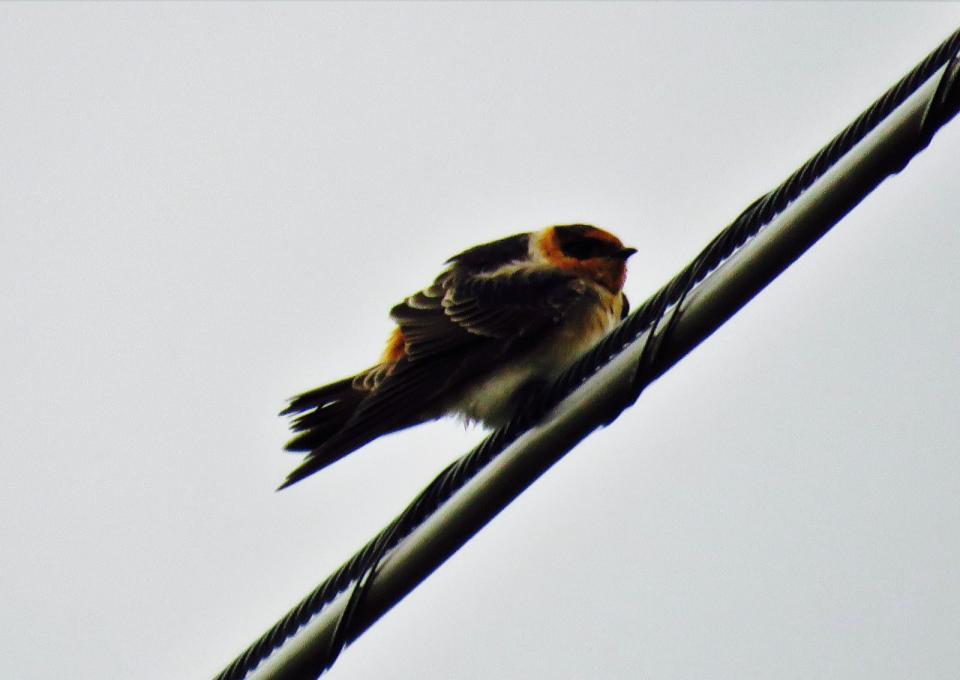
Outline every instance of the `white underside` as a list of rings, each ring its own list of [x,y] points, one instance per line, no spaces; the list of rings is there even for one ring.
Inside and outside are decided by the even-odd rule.
[[[573,362],[591,348],[616,325],[620,317],[621,298],[602,290],[600,303],[592,300],[570,310],[567,320],[536,347],[504,365],[485,378],[466,387],[447,409],[447,414],[460,416],[468,421],[479,422],[492,427],[505,425],[516,406],[512,399],[520,387],[532,379],[551,381]]]

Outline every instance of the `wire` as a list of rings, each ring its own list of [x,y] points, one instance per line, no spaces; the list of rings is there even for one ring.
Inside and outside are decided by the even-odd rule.
[[[445,468],[395,519],[216,676],[216,680],[241,680],[350,585],[355,584],[328,648],[311,663],[311,672],[318,676],[333,664],[342,649],[354,639],[353,629],[366,592],[383,557],[437,509],[501,451],[545,415],[552,408],[650,328],[632,379],[632,390],[628,398],[610,412],[608,423],[618,416],[655,378],[650,368],[673,327],[684,299],[695,286],[808,188],[960,50],[960,30],[956,31],[818,152],[775,189],[757,199],[711,241],[692,262],[623,321],[613,332],[562,374],[554,384],[532,397],[507,426],[493,432],[477,447]],[[923,149],[946,117],[941,111],[960,88],[960,63],[955,60],[945,72],[925,117],[917,147]],[[660,332],[656,332],[670,307],[673,311]]]

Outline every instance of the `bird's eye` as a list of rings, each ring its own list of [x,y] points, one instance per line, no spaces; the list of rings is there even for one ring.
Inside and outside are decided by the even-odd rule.
[[[582,260],[602,255],[603,245],[594,240],[578,240],[563,245],[563,251],[567,256]]]

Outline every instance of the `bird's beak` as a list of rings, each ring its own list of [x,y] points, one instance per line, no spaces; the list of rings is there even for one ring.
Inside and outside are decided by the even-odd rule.
[[[628,247],[623,247],[619,252],[615,254],[615,257],[619,259],[626,260],[634,254],[638,252],[636,248]]]

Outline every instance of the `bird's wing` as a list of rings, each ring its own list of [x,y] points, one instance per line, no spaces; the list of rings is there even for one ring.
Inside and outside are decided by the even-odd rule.
[[[528,337],[561,320],[571,304],[585,295],[592,294],[592,289],[582,280],[568,273],[553,269],[518,266],[495,274],[465,274],[456,267],[444,272],[432,285],[393,308],[390,312],[404,336],[406,357],[413,362],[419,362],[453,350],[462,350],[465,346],[496,340],[505,346],[522,337]]]

